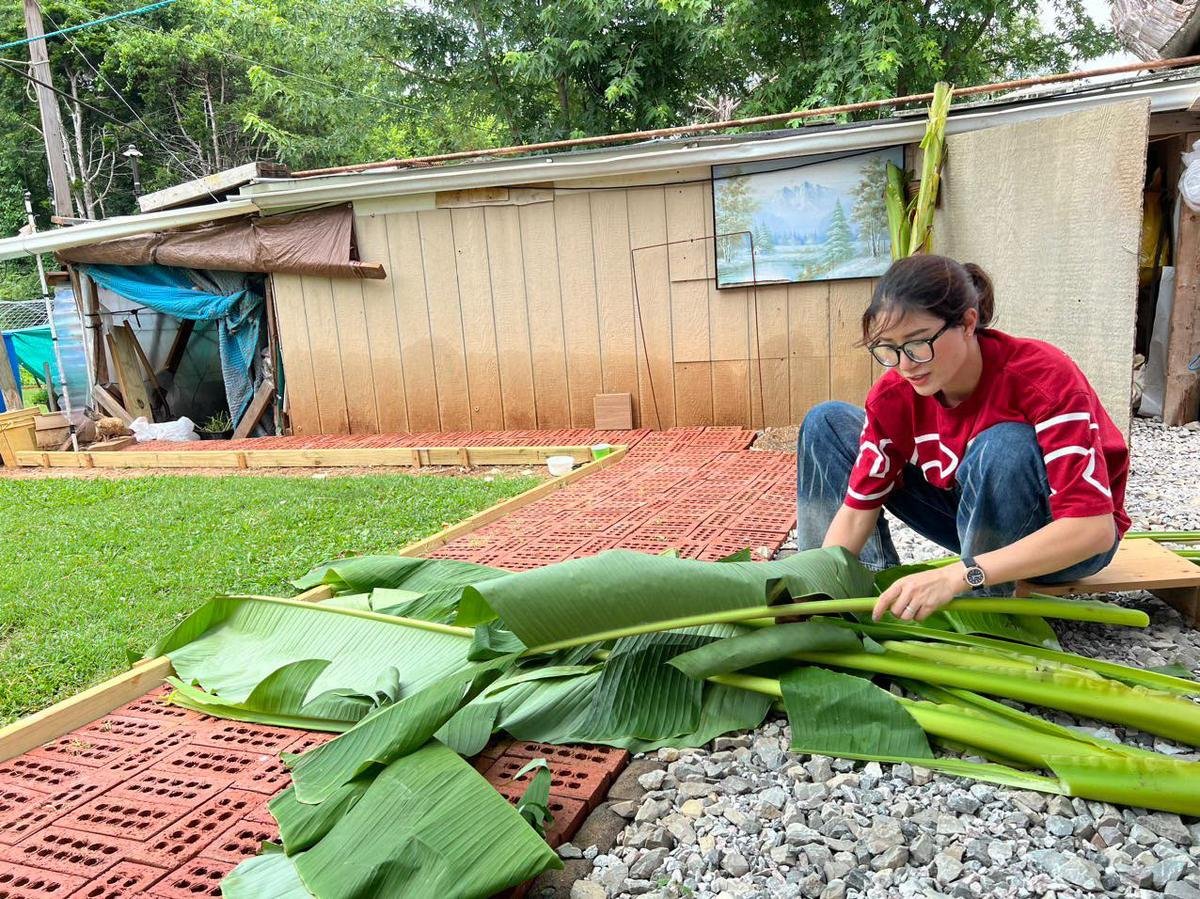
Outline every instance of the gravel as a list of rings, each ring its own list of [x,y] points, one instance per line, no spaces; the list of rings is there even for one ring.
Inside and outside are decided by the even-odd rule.
[[[1168,897],[1200,899],[1200,822],[1176,815],[1004,788],[940,775],[916,766],[859,762],[789,753],[790,732],[785,718],[773,717],[753,733],[719,738],[703,750],[661,750],[651,757],[660,769],[638,777],[645,794],[618,810],[630,822],[613,847],[583,849],[594,868],[569,894],[580,899],[640,896],[707,899],[858,899],[925,897]],[[1135,529],[1200,530],[1200,432],[1136,419],[1133,426],[1134,463],[1126,498]],[[1177,612],[1145,592],[1105,597],[1149,613],[1152,625],[1144,631],[1067,623],[1057,629],[1067,650],[1146,667],[1178,662],[1200,676],[1200,633],[1185,627]],[[1053,712],[1051,720],[1187,758],[1199,758],[1192,748]],[[899,526],[893,534],[903,562],[945,553]],[[787,448],[787,434],[778,434],[779,449]]]

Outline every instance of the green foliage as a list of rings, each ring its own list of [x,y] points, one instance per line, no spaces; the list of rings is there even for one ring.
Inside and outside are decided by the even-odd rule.
[[[149,191],[260,158],[275,158],[297,169],[681,124],[927,91],[938,78],[961,84],[1070,68],[1115,48],[1112,33],[1086,16],[1082,0],[1055,0],[1053,27],[1040,25],[1038,0],[956,0],[935,4],[872,3],[867,0],[546,0],[536,3],[454,0],[402,5],[376,0],[209,0],[186,2],[49,41],[50,60],[72,156],[76,212],[98,216],[134,211],[130,165],[119,153],[132,142],[140,149],[142,189]],[[0,232],[11,235],[23,223],[20,192],[31,189],[43,227],[49,210],[39,116],[27,82],[9,68],[0,71],[0,127],[8,138],[0,148]],[[129,8],[116,0],[43,0],[46,29],[78,24]],[[0,266],[0,296],[34,295],[28,262]],[[20,3],[0,9],[0,40],[24,36]]]

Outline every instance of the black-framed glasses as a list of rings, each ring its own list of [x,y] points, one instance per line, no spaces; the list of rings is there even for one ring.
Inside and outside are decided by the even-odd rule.
[[[926,363],[932,361],[934,357],[934,343],[942,334],[955,325],[951,322],[947,322],[931,337],[907,341],[899,347],[890,344],[880,343],[873,344],[868,347],[870,353],[881,366],[889,368],[898,366],[901,360],[900,355],[901,351],[914,363]]]

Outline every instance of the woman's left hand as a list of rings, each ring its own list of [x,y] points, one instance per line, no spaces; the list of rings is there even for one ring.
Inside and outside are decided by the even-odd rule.
[[[873,620],[879,620],[888,610],[899,619],[921,621],[967,589],[964,579],[962,562],[942,567],[915,573],[899,579],[883,592],[873,610]]]

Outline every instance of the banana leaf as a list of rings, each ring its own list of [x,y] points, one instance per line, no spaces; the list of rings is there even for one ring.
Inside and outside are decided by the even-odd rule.
[[[792,732],[793,751],[836,756],[850,753],[856,756],[879,756],[932,759],[933,755],[921,726],[891,694],[864,678],[815,667],[802,667],[788,672],[779,681]]]
[[[827,597],[840,598],[868,596],[872,588],[871,574],[843,548],[805,551],[782,560],[761,563],[745,562],[710,563],[617,550],[493,579],[465,588],[456,623],[472,627],[500,617],[507,629],[532,650],[561,641],[688,615],[768,605],[782,598]]]
[[[457,754],[433,740],[416,751],[397,759],[377,774],[359,798],[313,845],[286,858],[302,887],[322,899],[463,899],[493,895],[561,864],[554,852],[499,793]],[[243,863],[231,875],[244,896],[269,896],[281,884],[296,884],[279,873],[278,856],[261,856]],[[301,803],[277,803],[272,810],[280,815],[281,830],[291,828],[289,817]]]
[[[324,584],[332,587],[336,593],[369,593],[377,588],[402,589],[422,594],[434,590],[466,585],[508,574],[505,570],[463,561],[387,555],[370,555],[337,560],[320,565],[292,583],[297,589],[306,590]]]
[[[206,603],[149,650],[147,658],[168,654],[180,681],[198,685],[227,704],[243,704],[271,675],[308,684],[302,712],[309,717],[343,720],[347,694],[371,696],[377,692],[381,673],[395,667],[397,680],[403,692],[415,692],[466,666],[472,632],[444,625],[290,600],[263,598],[217,598]],[[317,677],[310,680],[310,669],[292,663],[317,660],[328,662]],[[288,685],[275,684],[272,689],[287,691]]]
[[[221,894],[224,899],[260,899],[266,895],[274,899],[314,899],[313,895],[304,885],[293,861],[282,853],[269,852],[244,861],[221,881]]]
[[[534,772],[528,785],[517,802],[516,808],[518,812],[535,830],[540,835],[544,835],[546,826],[553,823],[554,818],[549,809],[550,793],[552,778],[551,770],[545,758],[536,758],[524,766],[513,776],[513,780],[519,780],[529,773]]]
[[[764,663],[788,658],[800,651],[856,651],[863,648],[861,642],[848,630],[819,618],[807,621],[782,624],[705,645],[672,658],[669,664],[691,678],[702,679],[712,675],[744,670]]]
[[[513,659],[509,657],[498,659],[457,672],[393,704],[375,711],[353,728],[330,741],[298,756],[285,754],[283,759],[291,768],[296,797],[300,802],[312,804],[323,802],[345,785],[374,767],[385,766],[422,746],[459,711],[463,704],[471,699]]]

